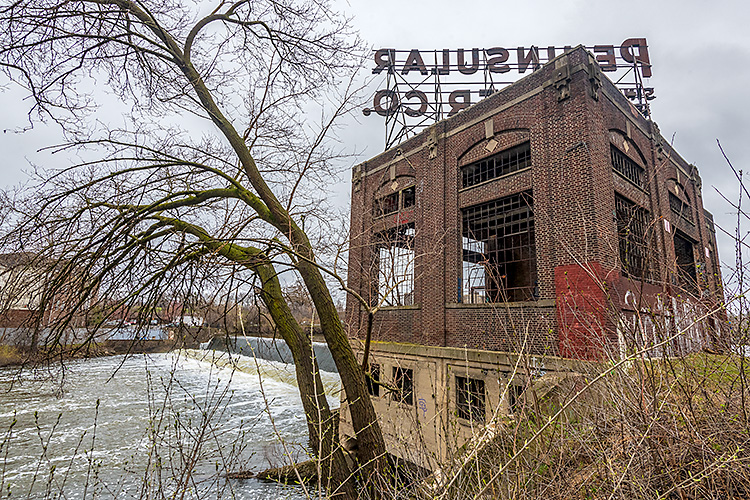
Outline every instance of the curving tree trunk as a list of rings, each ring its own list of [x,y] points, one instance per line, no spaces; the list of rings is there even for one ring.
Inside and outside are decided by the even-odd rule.
[[[296,374],[309,432],[310,448],[319,461],[321,469],[320,480],[332,496],[342,496],[346,498],[357,498],[354,476],[345,459],[342,448],[338,442],[337,419],[334,419],[326,398],[318,366],[314,357],[311,339],[304,333],[292,314],[282,295],[282,291],[274,269],[271,265],[261,265],[254,269],[262,282],[260,297],[266,306],[284,340],[291,350],[294,361]]]

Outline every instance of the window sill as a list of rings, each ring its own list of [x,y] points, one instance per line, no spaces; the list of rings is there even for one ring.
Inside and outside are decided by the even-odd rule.
[[[421,309],[421,305],[404,305],[400,306],[384,306],[378,309],[378,311],[400,310],[416,310]]]
[[[485,426],[485,421],[472,420],[463,418],[458,416],[456,416],[456,421],[463,426],[468,427],[472,427]]]
[[[692,228],[695,228],[695,223],[687,218],[673,211],[672,212],[673,217],[672,221],[673,219],[672,225],[676,225],[674,221],[675,220],[681,223],[684,223],[688,225]]]
[[[496,303],[483,303],[479,304],[467,303],[445,303],[445,309],[483,309],[512,308],[535,307],[555,307],[555,299],[541,299],[534,301],[502,302]]]
[[[625,181],[633,187],[634,187],[640,191],[645,194],[650,194],[648,190],[644,187],[637,184],[613,168],[612,171],[617,177]]]

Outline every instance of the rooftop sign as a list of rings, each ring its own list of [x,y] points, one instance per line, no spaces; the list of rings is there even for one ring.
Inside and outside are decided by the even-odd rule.
[[[524,47],[508,48],[499,46],[489,48],[422,50],[417,49],[403,50],[384,48],[375,51],[373,74],[385,76],[384,87],[374,93],[372,106],[362,110],[365,116],[376,114],[386,118],[386,147],[399,142],[418,129],[457,113],[514,81],[517,76],[537,69],[547,62],[569,50],[571,46],[557,47]],[[642,78],[651,77],[652,71],[646,38],[630,38],[617,45],[596,45],[585,48],[593,53],[602,70],[606,72],[622,72],[623,76],[616,82],[625,95],[642,103],[653,96],[653,89],[643,89]],[[626,84],[622,81],[628,74],[633,74]]]

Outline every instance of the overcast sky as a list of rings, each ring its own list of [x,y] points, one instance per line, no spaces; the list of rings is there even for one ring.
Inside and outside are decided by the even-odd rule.
[[[693,0],[651,0],[607,1],[579,0],[491,2],[453,1],[414,2],[401,0],[355,1],[337,0],[337,5],[350,14],[363,39],[374,48],[426,49],[566,45],[618,44],[630,37],[646,37],[654,73],[647,85],[654,87],[657,98],[651,102],[653,119],[658,123],[663,134],[686,160],[697,165],[704,182],[704,204],[714,214],[718,223],[728,229],[734,227],[730,209],[715,192],[714,186],[731,197],[736,195],[736,183],[716,144],[718,138],[737,169],[750,170],[750,3],[740,0],[716,0],[709,2]],[[21,135],[8,131],[23,125],[26,109],[22,92],[2,86],[1,90],[0,149],[4,155],[0,187],[22,182],[29,160],[42,164],[54,164],[56,160],[37,149],[58,139],[55,131],[41,126]],[[382,118],[361,116],[341,133],[347,144],[365,152],[363,159],[381,152],[383,147]],[[722,260],[733,260],[730,240],[722,239],[719,244]],[[348,194],[348,183],[336,190]]]
[[[737,183],[717,146],[717,138],[736,168],[750,172],[750,2],[742,0],[718,0],[710,2],[693,0],[640,0],[616,2],[599,0],[484,2],[460,1],[409,2],[388,0],[373,2],[352,2],[348,4],[361,35],[376,48],[427,49],[486,47],[549,46],[611,44],[617,45],[628,38],[646,37],[654,74],[646,84],[654,87],[657,98],[651,102],[652,116],[666,139],[671,141],[681,156],[698,167],[704,184],[704,204],[720,224],[731,231],[735,224],[729,207],[716,192],[715,187],[730,197],[736,197]],[[374,154],[382,150],[382,131],[361,133],[354,127],[348,129],[351,140],[368,144],[368,135],[375,137],[369,150]],[[734,261],[731,239],[722,238],[719,243],[722,261]],[[361,119],[363,130],[370,130],[371,123],[383,119],[372,116]]]

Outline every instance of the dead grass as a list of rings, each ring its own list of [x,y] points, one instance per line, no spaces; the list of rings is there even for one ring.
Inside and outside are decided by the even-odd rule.
[[[639,360],[626,368],[615,370],[593,387],[554,423],[540,432],[554,408],[558,408],[572,392],[563,387],[542,406],[544,414],[534,414],[534,405],[525,406],[522,417],[510,422],[461,474],[452,491],[445,498],[471,498],[486,486],[486,498],[544,499],[750,499],[750,431],[748,427],[748,361],[737,356],[700,353],[677,359]],[[507,464],[505,472],[488,485],[495,472]],[[518,450],[525,450],[511,463],[507,463]]]

